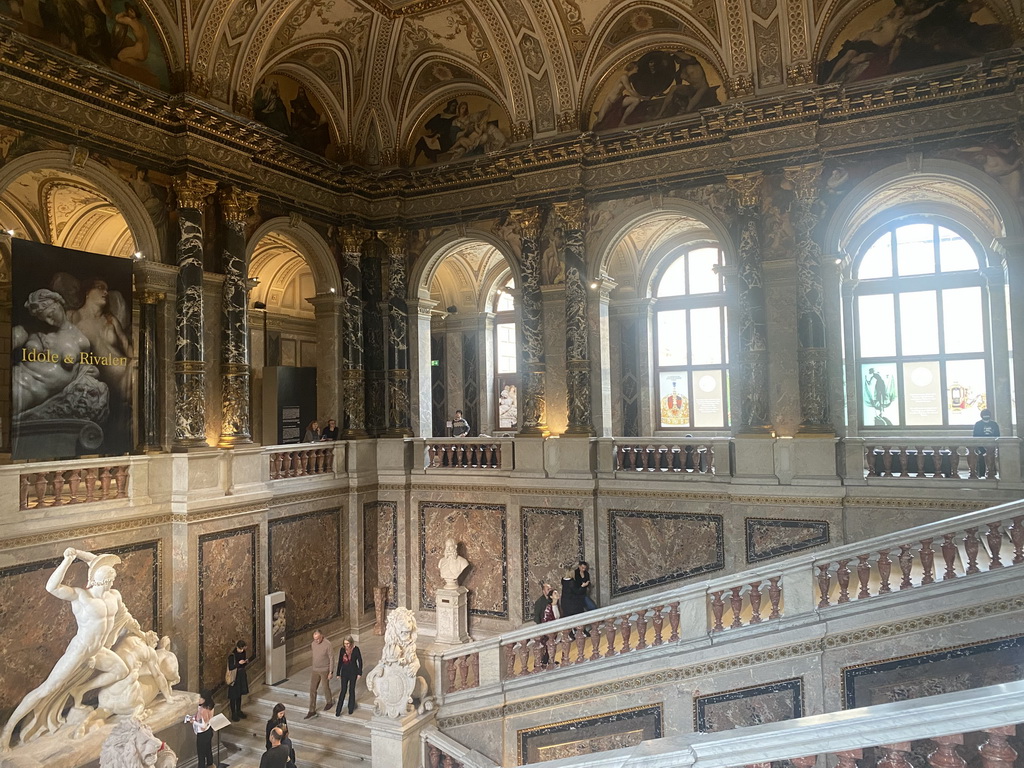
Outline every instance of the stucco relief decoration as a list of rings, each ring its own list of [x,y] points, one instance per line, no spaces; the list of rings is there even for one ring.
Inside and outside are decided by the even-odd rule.
[[[856,15],[830,45],[819,66],[820,83],[861,81],[975,57],[1010,46],[1013,41],[1011,31],[1001,25],[983,0],[880,0]]]
[[[491,100],[477,96],[464,96],[447,100],[429,113],[427,117],[412,134],[413,143],[409,163],[414,166],[455,161],[465,158],[477,157],[504,149],[509,144],[510,127],[508,118],[503,108]]]
[[[709,64],[684,49],[655,49],[629,61],[620,69],[610,73],[593,104],[593,120],[590,125],[592,130],[599,131],[669,119],[722,104],[719,93],[722,83],[716,72]]]
[[[15,20],[19,32],[54,45],[151,87],[170,90],[169,68],[151,14],[141,0],[114,0],[110,3],[91,0],[69,3],[50,0],[0,0],[0,15]]]
[[[255,90],[253,98],[253,117],[268,127],[283,134],[286,141],[330,160],[338,159],[338,148],[334,139],[325,107],[306,87],[287,75],[274,74],[264,77]]]

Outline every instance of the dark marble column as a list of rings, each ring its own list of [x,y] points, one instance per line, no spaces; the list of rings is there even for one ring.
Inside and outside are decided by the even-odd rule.
[[[362,245],[361,268],[363,303],[363,358],[365,385],[365,428],[371,436],[378,437],[384,434],[387,424],[387,339],[388,305],[386,268],[387,248],[375,231],[371,238]]]
[[[760,208],[763,173],[755,173],[727,176],[727,182],[735,195],[737,206],[738,254],[735,279],[730,281],[736,292],[735,305],[738,311],[737,390],[739,402],[738,434],[770,435],[773,431],[769,413],[769,368],[765,293],[761,267],[761,238],[762,216]]]
[[[166,293],[152,290],[143,290],[139,296],[141,314],[140,337],[140,374],[141,428],[139,432],[141,440],[140,450],[147,452],[160,452],[163,447],[162,442],[159,397],[159,362],[160,356],[156,341],[157,337],[157,305],[166,299]]]
[[[363,346],[363,306],[362,291],[361,246],[368,233],[351,225],[341,230],[338,237],[341,253],[340,263],[342,280],[343,317],[342,344],[342,411],[340,423],[342,439],[357,439],[367,437],[366,426],[364,359]]]
[[[822,166],[820,162],[785,168],[785,178],[791,184],[795,194],[791,214],[796,244],[797,278],[797,326],[801,421],[798,433],[806,435],[834,435],[829,398],[829,391],[824,286],[822,268],[822,250],[814,235],[818,219],[818,193]]]
[[[520,348],[521,384],[523,394],[519,436],[543,437],[550,434],[546,423],[546,400],[545,389],[546,367],[543,333],[543,316],[541,286],[541,256],[538,246],[540,227],[540,210],[535,207],[513,211],[509,213],[519,229],[521,248],[521,264],[522,278],[520,308]]]
[[[178,201],[179,238],[176,250],[178,272],[176,287],[176,349],[173,369],[175,381],[175,423],[174,450],[180,450],[206,446],[204,331],[203,308],[203,214],[207,198],[215,191],[215,185],[209,181],[189,174],[176,178],[174,186]]]
[[[388,319],[387,324],[387,426],[385,432],[386,436],[399,437],[412,436],[411,421],[409,357],[408,340],[408,306],[407,302],[408,282],[406,262],[407,258],[406,247],[407,241],[405,233],[399,230],[390,230],[384,236],[388,254],[387,274]]]
[[[0,231],[0,383],[0,413],[11,414],[11,354],[12,338],[11,333],[12,303],[11,277],[12,261],[12,235],[6,231]],[[10,437],[10,418],[3,418],[0,433],[0,453],[5,454],[3,458],[8,459],[11,450]]]
[[[582,198],[576,200],[555,204],[554,211],[560,220],[563,233],[562,257],[565,267],[566,364],[567,370],[567,400],[568,422],[565,436],[590,436],[594,434],[592,415],[591,368],[589,349],[588,302],[588,292],[584,245],[584,222],[585,206]]]
[[[251,443],[250,354],[247,314],[247,277],[245,221],[256,204],[256,194],[231,189],[222,191],[220,200],[225,226],[223,261],[225,276],[222,305],[221,360],[223,369],[222,424],[219,446],[224,448]]]

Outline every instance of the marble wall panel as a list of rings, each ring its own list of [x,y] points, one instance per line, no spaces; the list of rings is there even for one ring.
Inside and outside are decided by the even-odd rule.
[[[246,639],[252,652],[250,659],[259,659],[262,644],[258,642],[259,598],[257,590],[258,580],[258,526],[251,526],[233,530],[198,536],[199,592],[198,602],[199,668],[199,682],[201,690],[214,690],[222,686],[227,656],[238,639]]]
[[[523,507],[521,511],[522,529],[521,545],[523,554],[522,564],[523,617],[526,621],[532,619],[533,602],[540,594],[539,582],[546,581],[556,586],[564,569],[576,566],[584,557],[583,524],[583,511],[579,509],[566,509]]]
[[[607,713],[602,715],[570,720],[518,731],[517,735],[520,765],[567,758],[637,745],[643,741],[662,737],[663,704],[656,704]]]
[[[829,525],[827,521],[804,520],[789,520],[758,518],[745,518],[745,531],[746,557],[747,563],[756,563],[829,543],[830,539]]]
[[[622,510],[609,510],[609,538],[611,558],[611,593],[613,597],[684,579],[724,568],[724,553],[723,516],[707,514],[687,514]]]
[[[377,586],[388,586],[388,599],[387,604],[389,608],[397,607],[398,575],[398,522],[397,503],[388,501],[372,501],[363,505],[363,538],[364,542],[363,607],[367,610],[374,609],[373,589]]]
[[[842,668],[843,708],[847,709],[918,698],[987,686],[1021,679],[1024,675],[1024,634],[993,641],[966,645]]]
[[[286,593],[288,604],[288,639],[303,633],[342,616],[341,586],[340,537],[341,513],[339,509],[328,509],[271,520],[268,524],[268,580],[270,592],[281,591]]]
[[[506,505],[434,502],[422,501],[419,506],[420,572],[420,610],[431,610],[435,608],[436,589],[442,582],[438,567],[446,538],[455,538],[459,553],[470,562],[459,583],[468,588],[469,613],[473,615],[508,618],[509,612]]]
[[[43,682],[78,629],[69,603],[47,594],[45,583],[62,560],[58,558],[0,569],[0,722],[6,721],[19,701],[30,691]],[[160,592],[161,546],[159,541],[148,541],[121,547],[105,548],[101,551],[118,555],[122,562],[116,568],[118,576],[114,586],[121,592],[126,607],[145,630],[161,631],[160,612]],[[87,580],[87,566],[79,561],[71,566],[63,583],[84,588]]]
[[[752,686],[707,696],[697,696],[694,701],[694,730],[700,732],[716,732],[803,717],[803,685],[801,679],[791,679],[764,685]]]

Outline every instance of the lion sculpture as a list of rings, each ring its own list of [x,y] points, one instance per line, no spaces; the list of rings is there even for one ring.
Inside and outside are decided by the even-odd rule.
[[[411,710],[414,700],[419,702],[418,711],[422,712],[433,709],[434,703],[432,697],[428,696],[428,686],[425,679],[417,674],[420,666],[416,651],[417,625],[413,611],[399,606],[388,618],[381,660],[366,677],[367,688],[375,695],[375,714],[398,719]]]
[[[99,768],[177,768],[177,755],[152,733],[150,728],[135,718],[120,721],[113,729],[101,747]]]

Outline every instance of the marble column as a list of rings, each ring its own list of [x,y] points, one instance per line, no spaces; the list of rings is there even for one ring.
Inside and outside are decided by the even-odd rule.
[[[588,313],[588,292],[584,245],[584,223],[585,205],[582,199],[554,204],[554,212],[559,218],[563,233],[562,256],[565,268],[566,365],[567,369],[567,401],[568,423],[565,436],[589,436],[593,435]]]
[[[325,426],[328,419],[338,419],[340,405],[339,390],[341,362],[342,315],[345,309],[345,300],[332,289],[305,300],[313,306],[317,333],[317,412],[321,426]]]
[[[596,329],[596,349],[591,356],[591,369],[592,381],[597,383],[591,387],[593,423],[597,437],[613,437],[612,422],[611,354],[609,313],[610,295],[619,284],[606,274],[597,279],[596,301],[590,301],[590,314],[589,327]]]
[[[11,319],[13,315],[11,281],[12,257],[12,237],[9,232],[0,230],[0,379],[3,383],[0,387],[0,414],[11,414],[11,356],[12,336]],[[10,418],[3,418],[0,433],[0,451],[8,459],[11,450],[10,437]]]
[[[1005,252],[1005,261],[1007,269],[1007,285],[1010,315],[1009,321],[1012,349],[1019,351],[1014,355],[1012,363],[1013,367],[1012,373],[1018,392],[1024,384],[1024,324],[1024,240],[1011,240],[1006,238],[999,241]],[[1019,431],[1024,423],[1024,397],[1018,395],[1010,406],[1016,409],[1015,416],[1012,420],[1018,425]],[[1009,410],[1004,416],[994,409],[994,419],[1010,424],[1011,420]],[[1001,349],[993,348],[993,354],[1003,354]],[[1005,434],[1009,434],[1011,430],[1005,429]]]
[[[738,434],[770,435],[773,431],[769,413],[769,392],[767,328],[765,291],[761,268],[761,239],[762,217],[760,208],[763,173],[755,173],[727,176],[727,183],[736,196],[739,243],[736,267],[736,279],[730,282],[736,288],[735,305],[738,310],[737,388],[739,397]]]
[[[408,335],[408,313],[407,294],[408,290],[406,234],[399,230],[390,230],[383,238],[387,246],[387,287],[388,309],[387,332],[387,379],[386,402],[387,423],[385,434],[391,437],[412,437]]]
[[[257,198],[255,194],[232,188],[221,191],[220,200],[225,226],[223,261],[225,275],[222,305],[221,359],[224,381],[222,396],[222,424],[219,446],[225,448],[252,443],[251,430],[250,380],[251,374],[247,304],[248,288],[246,254],[245,222],[256,204]]]
[[[795,194],[791,214],[796,244],[798,365],[801,411],[801,422],[798,434],[805,436],[834,434],[829,397],[830,389],[828,375],[824,287],[822,269],[822,248],[814,238],[815,228],[818,221],[818,192],[822,166],[821,162],[784,168],[786,180],[793,186]]]
[[[339,231],[339,241],[341,248],[343,314],[342,329],[342,374],[341,389],[342,410],[339,421],[341,429],[339,437],[343,439],[366,438],[365,383],[363,345],[363,312],[361,258],[361,246],[366,237],[366,232],[351,225]]]
[[[191,174],[186,174],[175,179],[174,187],[178,200],[179,238],[176,249],[177,273],[176,294],[176,349],[173,368],[175,384],[175,419],[174,450],[183,450],[207,446],[206,432],[203,291],[203,213],[207,199],[215,190],[214,183]]]
[[[422,298],[410,301],[408,305],[410,321],[410,348],[415,350],[414,359],[421,362],[412,370],[411,405],[414,433],[424,437],[433,436],[434,426],[432,400],[432,369],[425,361],[431,361],[431,321],[437,301]]]
[[[520,291],[520,356],[522,399],[518,437],[546,437],[549,433],[546,421],[546,365],[543,332],[543,312],[541,288],[541,256],[538,244],[540,229],[540,209],[534,208],[515,210],[509,213],[519,229],[521,248],[521,263],[522,283]]]
[[[996,414],[1008,414],[1012,406],[1012,396],[1010,363],[1008,355],[1002,354],[998,351],[1011,349],[1006,297],[1006,278],[1002,266],[990,266],[981,270],[985,281],[990,316],[992,361],[992,388],[990,392],[988,406]],[[1008,424],[1009,419],[1003,416],[1003,421]]]
[[[365,403],[365,428],[370,435],[376,437],[383,435],[387,426],[387,376],[388,302],[386,268],[387,248],[376,231],[369,240],[363,244],[360,263],[363,292],[363,359],[365,383],[364,393]]]
[[[166,293],[145,289],[139,295],[141,313],[140,338],[140,374],[141,428],[139,432],[141,440],[140,450],[146,452],[161,452],[162,446],[159,388],[160,375],[159,370],[160,356],[157,343],[157,305],[166,299]]]

